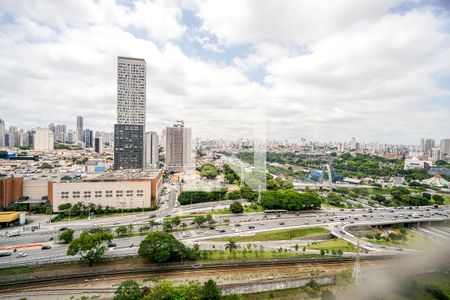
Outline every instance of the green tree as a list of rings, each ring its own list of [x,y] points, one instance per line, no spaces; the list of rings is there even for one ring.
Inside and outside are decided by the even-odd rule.
[[[200,172],[202,177],[207,177],[205,178],[211,179],[215,178],[218,174],[217,168],[214,166],[210,164],[206,164],[201,167],[201,172]]]
[[[322,249],[320,249],[320,255],[323,256],[325,255],[325,251]]]
[[[201,225],[207,221],[206,217],[204,216],[197,216],[194,218],[194,222],[198,225],[199,229]]]
[[[241,203],[236,201],[235,201],[230,204],[230,210],[231,212],[237,214],[237,213],[241,213],[245,210],[244,209]]]
[[[181,218],[178,216],[177,216],[173,218],[172,221],[172,225],[177,226],[179,226],[181,223]]]
[[[139,257],[147,258],[153,262],[161,263],[166,262],[170,260],[178,260],[182,259],[195,260],[196,258],[195,253],[189,248],[179,241],[172,235],[168,233],[164,232],[153,232],[148,235],[141,243],[138,252]]]
[[[129,279],[120,283],[118,287],[115,292],[114,300],[137,300],[141,299],[142,295],[142,293],[139,284],[135,281],[131,279]]]
[[[117,236],[121,237],[122,236],[126,236],[128,234],[128,230],[127,226],[123,225],[122,225],[118,227],[117,227],[115,231],[116,231],[117,235]]]
[[[238,244],[234,240],[230,239],[225,245],[225,249],[229,251],[231,255],[235,250],[239,249],[238,248]]]
[[[58,239],[64,243],[67,244],[73,241],[74,230],[72,229],[68,229],[66,230],[65,230],[59,234]]]
[[[163,224],[163,227],[164,231],[169,232],[173,229],[173,223],[169,220],[165,220]]]
[[[444,197],[438,194],[434,194],[432,197],[434,203],[440,205],[444,204]]]
[[[100,228],[93,230],[83,231],[79,238],[74,239],[70,244],[67,250],[67,255],[76,256],[74,255],[80,254],[81,257],[89,262],[89,266],[92,266],[94,262],[100,261],[102,256],[106,253],[107,249],[106,244],[110,242],[114,238],[111,234],[105,230]]]
[[[216,282],[211,279],[210,279],[206,282],[205,282],[201,289],[200,294],[200,299],[203,300],[220,300],[221,298],[221,291],[219,287],[217,286]]]

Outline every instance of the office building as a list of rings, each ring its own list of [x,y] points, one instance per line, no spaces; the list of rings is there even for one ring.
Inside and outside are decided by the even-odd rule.
[[[165,169],[169,172],[181,172],[185,171],[189,168],[191,160],[190,161],[191,153],[191,129],[184,127],[184,121],[180,121],[171,127],[166,127],[166,135],[165,158]]]
[[[144,138],[143,125],[115,124],[114,127],[114,170],[125,169],[143,169],[144,165],[144,155],[143,151],[144,147]]]
[[[86,148],[92,148],[93,146],[93,131],[89,129],[85,129],[83,132],[83,136],[84,136],[83,140],[85,144]]]
[[[47,128],[36,128],[34,136],[34,150],[39,151],[49,151],[54,149],[54,136],[53,132],[49,129]]]
[[[1,118],[0,120],[0,147],[6,146],[5,145],[5,133],[6,135],[5,123]]]
[[[96,136],[94,142],[95,140],[94,145],[95,152],[100,153],[104,152],[103,151],[103,147],[102,138],[101,136]]]
[[[144,169],[144,138],[146,115],[146,63],[144,59],[131,58],[127,57],[118,57],[117,74],[117,123],[114,127],[114,169]]]
[[[77,116],[77,125],[76,129],[77,135],[77,141],[84,141],[83,138],[84,138],[83,133],[83,117],[81,116]]]
[[[147,169],[155,169],[159,167],[159,140],[158,136],[156,132],[151,131],[145,133],[144,144],[144,151],[145,163],[144,167]]]

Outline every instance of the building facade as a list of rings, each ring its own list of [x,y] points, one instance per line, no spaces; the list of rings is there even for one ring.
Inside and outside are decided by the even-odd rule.
[[[102,138],[101,136],[97,136],[96,138],[95,136],[94,144],[94,148],[95,152],[100,153],[104,152],[103,151],[103,145]]]
[[[166,131],[165,162],[165,169],[169,172],[182,172],[187,170],[190,165],[191,161],[191,129],[184,127],[184,123],[182,121],[170,127],[166,127]]]
[[[151,131],[145,133],[144,144],[144,151],[145,163],[144,167],[150,169],[155,169],[159,167],[159,141],[158,134],[155,132]]]
[[[58,211],[59,205],[67,203],[76,204],[77,202],[90,203],[104,207],[109,206],[115,208],[141,208],[156,205],[158,197],[162,190],[163,176],[162,170],[156,170],[156,171],[131,178],[110,176],[106,175],[87,180],[79,181],[63,181],[49,182],[49,193],[48,198],[53,207],[54,211]]]
[[[33,139],[34,141],[34,150],[39,151],[50,151],[54,149],[54,135],[52,131],[47,128],[36,128]]]
[[[144,59],[125,57],[118,57],[117,74],[117,123],[114,127],[114,170],[125,169],[144,169],[144,138],[146,115],[146,63]]]
[[[129,169],[144,169],[144,125],[114,124],[114,170]]]
[[[83,135],[83,121],[84,121],[82,116],[77,116],[77,126],[76,130],[77,134],[77,141],[83,141],[84,136]]]
[[[0,147],[6,146],[5,145],[5,123],[1,118],[0,120]]]

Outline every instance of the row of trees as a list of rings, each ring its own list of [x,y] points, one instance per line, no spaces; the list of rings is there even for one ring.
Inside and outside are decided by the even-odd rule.
[[[171,300],[179,299],[188,300],[217,300],[221,299],[221,291],[214,280],[207,280],[203,285],[195,281],[186,284],[174,286],[171,281],[163,281],[149,288],[147,287],[141,287],[135,280],[130,279],[122,282],[118,287],[115,292],[114,300],[138,300],[142,299],[147,300],[160,300],[164,299]],[[235,300],[242,299],[239,297],[234,297]]]
[[[276,190],[274,191],[268,191],[262,192],[261,197],[261,204],[264,208],[269,209],[283,209],[297,211],[299,210],[316,209],[320,208],[321,204],[321,199],[319,195],[315,192],[311,191],[300,193],[293,190]]]
[[[220,189],[222,190],[208,192],[204,191],[185,191],[181,192],[178,198],[178,202],[182,205],[190,204],[207,202],[223,200],[228,190],[224,189]]]
[[[54,220],[55,221],[62,219],[69,216],[73,216],[88,217],[89,213],[94,214],[108,214],[124,212],[138,212],[142,211],[142,208],[125,208],[123,209],[119,208],[115,208],[108,206],[97,205],[93,203],[77,202],[76,204],[66,203],[62,204],[58,206],[59,212],[58,216],[55,217]],[[145,207],[143,211],[152,211],[157,209],[156,205],[149,207]]]

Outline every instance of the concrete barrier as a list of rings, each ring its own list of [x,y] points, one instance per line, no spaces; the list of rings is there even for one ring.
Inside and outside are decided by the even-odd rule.
[[[312,280],[316,281],[320,285],[334,285],[336,281],[334,276],[330,276],[326,277],[321,277],[301,279],[292,279],[263,281],[255,283],[247,283],[244,285],[229,285],[221,286],[222,294],[224,296],[232,294],[246,294],[264,292],[304,287]]]

